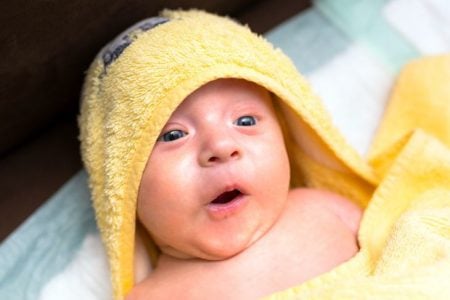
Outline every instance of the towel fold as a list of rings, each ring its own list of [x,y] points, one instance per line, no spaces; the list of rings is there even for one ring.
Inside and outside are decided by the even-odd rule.
[[[330,272],[309,281],[297,287],[273,295],[267,299],[288,299],[292,298],[309,299],[365,299],[370,298],[393,299],[447,299],[450,292],[448,282],[450,278],[450,88],[450,54],[416,60],[405,67],[399,77],[387,110],[371,150],[370,159],[373,168],[380,180],[365,210],[359,233],[360,251],[355,257]]]

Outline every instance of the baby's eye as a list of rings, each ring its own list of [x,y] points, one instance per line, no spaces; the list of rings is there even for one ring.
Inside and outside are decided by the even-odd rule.
[[[187,133],[181,130],[172,130],[165,133],[158,138],[158,141],[162,141],[167,142],[173,141],[181,138],[187,135]]]
[[[234,122],[234,123],[239,126],[254,126],[256,123],[256,118],[252,116],[243,116],[239,118]]]

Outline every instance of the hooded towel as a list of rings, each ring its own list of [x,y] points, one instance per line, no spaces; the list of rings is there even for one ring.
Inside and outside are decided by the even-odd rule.
[[[448,56],[417,62],[405,69],[372,150],[370,163],[364,159],[344,140],[319,100],[288,58],[264,39],[231,19],[195,10],[185,11],[163,11],[159,17],[145,20],[130,28],[102,49],[90,67],[84,84],[79,122],[82,158],[88,174],[97,223],[108,255],[115,299],[123,299],[133,286],[133,263],[136,223],[136,202],[140,179],[155,142],[170,115],[187,96],[202,85],[219,78],[239,78],[253,82],[269,90],[278,101],[277,110],[284,129],[291,166],[291,187],[306,186],[326,189],[341,194],[366,209],[359,232],[360,252],[352,259],[333,270],[301,285],[273,295],[274,298],[294,297],[329,298],[334,296],[393,295],[400,293],[434,295],[446,287],[443,283],[440,290],[431,288],[429,284],[450,276],[450,203],[449,102],[449,73],[450,65]],[[424,111],[430,111],[420,126],[433,133],[416,129],[415,116],[405,109],[404,101],[413,101],[413,110],[422,117]],[[422,68],[427,69],[428,81],[422,85]]]

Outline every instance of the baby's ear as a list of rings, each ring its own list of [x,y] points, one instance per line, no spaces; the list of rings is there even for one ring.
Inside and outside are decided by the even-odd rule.
[[[151,241],[148,234],[145,229],[137,219],[136,224],[135,239],[134,262],[134,285],[144,280],[148,277],[152,270],[151,255],[149,252],[149,247],[147,246]]]

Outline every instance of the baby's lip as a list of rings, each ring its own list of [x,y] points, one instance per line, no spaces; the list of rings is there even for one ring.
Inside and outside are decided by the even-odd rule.
[[[226,191],[222,193],[209,203],[212,204],[226,204],[230,202],[234,199],[242,194],[240,190],[238,189],[234,189],[230,191]]]
[[[208,214],[212,220],[219,221],[226,219],[239,212],[248,202],[248,198],[246,193],[238,186],[233,185],[227,187],[218,193],[216,195],[206,206]]]
[[[238,197],[242,195],[245,195],[245,192],[243,192],[242,188],[236,185],[232,185],[226,187],[219,192],[216,197],[211,200],[208,204],[219,205],[223,205],[227,204],[231,202]]]

